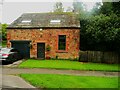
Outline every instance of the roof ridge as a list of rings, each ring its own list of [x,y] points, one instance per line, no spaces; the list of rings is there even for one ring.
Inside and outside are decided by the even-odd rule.
[[[38,12],[32,13],[28,12],[30,13],[26,12],[28,13],[23,13],[21,16],[8,26],[9,27],[78,27],[80,23],[79,24],[79,20],[75,18],[75,14],[73,13],[64,12],[60,13],[56,12],[43,12],[45,13]],[[51,20],[57,20],[57,19],[61,20],[60,23],[50,23]],[[31,22],[27,22],[27,21],[25,22],[21,22],[25,20],[29,20],[30,18]]]
[[[73,14],[74,15],[76,13],[72,12],[25,12],[27,13],[23,13],[22,15],[29,14],[51,14],[64,15],[69,15]]]

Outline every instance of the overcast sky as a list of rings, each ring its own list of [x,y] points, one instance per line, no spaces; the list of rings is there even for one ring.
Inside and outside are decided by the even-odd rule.
[[[11,23],[21,15],[21,14],[31,12],[37,12],[35,13],[44,12],[49,12],[53,10],[53,7],[55,2],[7,2],[3,4],[2,11],[2,23],[9,23],[7,24]],[[68,2],[64,3],[63,2],[63,6],[66,8],[72,5],[72,3]]]
[[[65,10],[69,7],[72,7],[73,0],[3,0],[3,2],[5,3],[1,4],[0,2],[0,16],[2,15],[2,21],[0,17],[0,21],[0,22],[9,24],[11,23],[19,17],[20,17],[21,14],[29,12],[29,13],[32,12],[36,13],[43,12],[51,12],[53,10],[53,6],[54,6],[56,1],[59,1],[63,3],[63,6]],[[90,9],[94,4],[90,2],[90,3],[87,2],[88,9]],[[88,0],[90,1],[100,1],[102,0]],[[87,0],[79,0],[82,1],[86,1],[84,2],[89,1]],[[0,0],[1,2],[2,0]],[[2,6],[2,9],[1,7]]]

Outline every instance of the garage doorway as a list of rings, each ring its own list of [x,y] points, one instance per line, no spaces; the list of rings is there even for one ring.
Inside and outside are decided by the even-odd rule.
[[[19,51],[23,58],[30,58],[30,41],[18,41],[14,40],[12,41],[11,42],[11,47],[17,49]]]

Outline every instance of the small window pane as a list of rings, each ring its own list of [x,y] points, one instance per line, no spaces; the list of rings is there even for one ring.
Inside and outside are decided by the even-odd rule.
[[[59,36],[58,49],[61,50],[66,50],[66,35],[59,35]]]
[[[52,20],[51,19],[50,24],[60,24],[61,20]]]
[[[32,21],[30,20],[23,20],[22,23],[30,23]]]

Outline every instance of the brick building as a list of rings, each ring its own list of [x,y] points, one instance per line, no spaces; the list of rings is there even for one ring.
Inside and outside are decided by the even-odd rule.
[[[41,59],[50,58],[56,58],[67,59],[71,58],[72,59],[77,58],[79,57],[79,53],[80,33],[80,25],[79,21],[75,18],[75,14],[71,14],[65,13],[61,14],[49,13],[24,13],[16,20],[7,27],[7,47],[13,47],[19,50],[21,54],[22,54],[24,58],[37,58]]]

